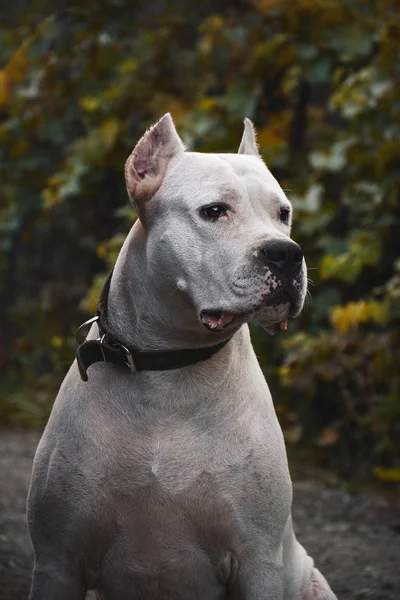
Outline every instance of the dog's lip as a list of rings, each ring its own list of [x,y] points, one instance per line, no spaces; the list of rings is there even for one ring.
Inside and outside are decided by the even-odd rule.
[[[208,329],[212,331],[221,331],[231,325],[235,319],[237,315],[229,311],[220,310],[202,310],[200,314],[200,320],[203,325]]]
[[[292,291],[289,286],[285,286],[279,288],[273,292],[266,295],[263,299],[258,308],[262,306],[266,306],[271,305],[274,303],[281,303],[282,301],[286,301],[291,305],[295,303],[295,299],[294,295]]]
[[[298,314],[300,312],[299,309],[298,299],[295,291],[290,288],[286,286],[282,288],[265,297],[261,303],[253,310],[254,314],[258,312],[264,307],[272,306],[278,304],[288,303],[288,318],[295,318]]]

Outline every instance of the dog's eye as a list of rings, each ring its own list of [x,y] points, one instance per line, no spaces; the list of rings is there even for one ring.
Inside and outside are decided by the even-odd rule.
[[[223,217],[227,216],[227,212],[228,208],[226,205],[220,204],[208,206],[202,208],[200,212],[201,216],[205,219],[215,221]]]
[[[285,207],[282,207],[279,212],[279,218],[282,223],[287,224],[289,223],[290,211],[290,209]]]

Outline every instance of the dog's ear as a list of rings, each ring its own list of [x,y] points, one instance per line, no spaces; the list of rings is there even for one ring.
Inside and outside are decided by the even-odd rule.
[[[250,119],[246,118],[244,120],[244,129],[242,139],[239,148],[238,153],[240,154],[253,155],[261,158],[259,154],[257,145],[255,129]]]
[[[185,150],[184,146],[175,128],[171,115],[168,113],[147,131],[137,144],[125,164],[125,177],[128,194],[140,217],[143,213],[143,204],[149,200],[158,190],[164,177],[168,164],[173,157]]]

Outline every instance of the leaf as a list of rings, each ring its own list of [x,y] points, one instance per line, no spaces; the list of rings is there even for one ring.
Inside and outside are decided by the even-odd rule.
[[[377,479],[384,482],[396,483],[400,483],[400,467],[389,468],[379,467],[374,468],[374,474]]]
[[[133,57],[124,60],[119,66],[119,72],[123,75],[130,75],[137,69],[138,63],[137,59]]]
[[[28,68],[28,63],[25,56],[25,53],[30,44],[30,40],[28,39],[16,50],[10,59],[6,67],[7,72],[11,83],[14,84],[20,83],[25,76]]]
[[[43,189],[42,193],[43,205],[45,209],[49,209],[60,202],[61,198],[59,193],[58,190],[50,187],[47,187]]]
[[[321,433],[314,441],[315,445],[322,447],[336,445],[340,437],[340,435],[338,431],[334,429],[329,428],[325,428]]]
[[[85,111],[89,112],[93,112],[97,110],[100,106],[100,99],[94,96],[83,96],[80,100],[80,105]]]
[[[332,325],[343,334],[346,334],[352,328],[358,327],[361,323],[372,322],[381,325],[385,323],[388,317],[388,306],[385,302],[367,301],[362,300],[357,302],[351,302],[344,306],[335,307],[331,310],[330,317]]]
[[[198,104],[198,108],[202,111],[207,112],[209,111],[215,106],[216,102],[214,98],[208,97],[203,97],[205,98],[201,98]]]
[[[114,146],[117,136],[120,130],[120,123],[118,119],[111,117],[102,123],[99,129],[99,135],[102,140],[104,144],[106,149],[109,149]]]
[[[4,70],[0,70],[0,107],[5,105],[11,96],[12,92],[11,80],[7,71],[3,69]]]

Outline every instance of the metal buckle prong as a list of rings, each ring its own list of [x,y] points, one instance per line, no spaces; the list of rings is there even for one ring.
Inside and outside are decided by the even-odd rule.
[[[100,343],[100,347],[104,362],[108,362],[104,352],[103,345],[103,344],[106,334],[103,334],[101,338],[98,338],[98,340]]]
[[[126,355],[126,366],[133,372],[137,371],[131,354],[127,347],[126,347],[122,344],[120,344],[121,347],[124,351]]]
[[[86,328],[88,328],[94,323],[98,321],[99,319],[98,315],[95,316],[89,319],[80,325],[76,332],[76,340],[79,345],[79,341],[78,336],[81,331]]]

